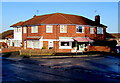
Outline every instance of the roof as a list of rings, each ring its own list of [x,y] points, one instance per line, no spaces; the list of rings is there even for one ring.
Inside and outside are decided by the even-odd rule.
[[[120,33],[106,33],[106,38],[120,38]]]
[[[21,21],[17,23],[10,26],[11,27],[23,26],[21,25],[25,22]]]
[[[39,16],[35,16],[32,18],[24,22],[20,22],[13,25],[10,27],[21,26],[35,25],[44,24],[73,24],[86,25],[97,26],[106,27],[108,27],[102,24],[96,24],[95,21],[93,21],[89,19],[82,16],[68,14],[58,13],[54,13],[52,14],[48,14]]]
[[[0,39],[11,38],[13,38],[13,30],[10,30],[0,33]]]

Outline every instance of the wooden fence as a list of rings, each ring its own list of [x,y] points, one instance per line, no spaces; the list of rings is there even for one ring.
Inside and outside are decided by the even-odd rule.
[[[54,55],[55,53],[54,49],[21,49],[20,51],[20,55],[35,56],[33,55]]]

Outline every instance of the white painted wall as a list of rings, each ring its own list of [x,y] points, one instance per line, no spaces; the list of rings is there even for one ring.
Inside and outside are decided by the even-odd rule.
[[[22,27],[16,28],[18,27],[14,27],[14,41],[13,39],[14,43],[14,46],[17,47],[21,47],[22,37]]]
[[[8,39],[7,42],[8,46],[13,46],[13,44],[14,40],[12,39]]]
[[[16,29],[18,28],[14,27],[14,40],[22,40],[22,27],[19,27],[17,32]]]

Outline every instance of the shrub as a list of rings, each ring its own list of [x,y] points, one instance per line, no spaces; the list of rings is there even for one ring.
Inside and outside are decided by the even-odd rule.
[[[42,49],[46,49],[46,47],[42,47]]]

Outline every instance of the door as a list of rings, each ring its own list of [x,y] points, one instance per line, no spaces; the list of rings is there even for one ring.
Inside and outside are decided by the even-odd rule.
[[[49,41],[48,48],[48,49],[52,49],[53,47],[53,41]]]
[[[78,52],[83,52],[85,47],[85,44],[78,43],[77,48]]]

